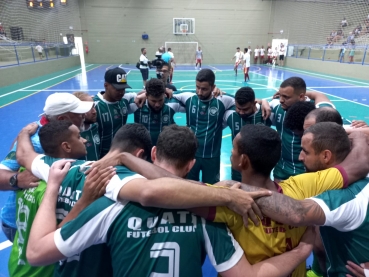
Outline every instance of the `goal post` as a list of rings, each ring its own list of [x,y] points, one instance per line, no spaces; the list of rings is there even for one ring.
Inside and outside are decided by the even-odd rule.
[[[198,48],[198,42],[182,42],[176,41],[178,42],[165,42],[165,46],[166,50],[170,47],[174,55],[175,62],[179,65],[194,65],[195,63],[195,57],[196,51]]]

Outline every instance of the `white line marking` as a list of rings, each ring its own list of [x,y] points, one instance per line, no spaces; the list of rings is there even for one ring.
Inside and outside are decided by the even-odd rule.
[[[284,70],[288,71],[288,70],[292,71],[301,72],[307,74],[315,75],[324,77],[329,78],[335,79],[342,80],[346,82],[350,82],[362,84],[367,85],[368,83],[357,81],[347,79],[336,77],[331,76],[318,73],[314,73],[306,71],[300,70],[289,68],[285,68]]]
[[[0,95],[0,98],[4,97],[8,95],[10,95],[16,92],[21,91],[24,89],[32,87],[33,87],[40,84],[47,82],[51,80],[56,79],[60,77],[71,73],[77,71],[81,70],[81,68],[79,69],[77,69],[66,73],[52,78],[50,78],[44,81],[28,86],[23,88],[23,89],[19,89],[2,95]],[[86,68],[95,65],[94,64],[86,66]]]
[[[347,88],[369,88],[369,86],[359,86],[353,85],[351,86],[335,86],[319,87],[310,87],[313,88],[321,89],[324,88],[336,88],[334,89],[338,88],[336,89]]]
[[[327,95],[337,98],[341,99],[345,101],[360,105],[367,107],[369,107],[369,105],[365,104],[364,104],[350,100],[337,96],[324,92],[313,89],[311,89],[313,91],[319,92],[324,94]],[[310,90],[310,87],[308,88],[306,88]]]
[[[132,68],[125,68],[125,67],[122,67],[123,64],[121,64],[118,67],[123,69],[128,69],[130,71],[127,73],[127,76],[131,72],[131,70],[134,70]],[[137,69],[138,71],[139,69]],[[134,68],[135,69],[135,68]]]
[[[220,72],[221,72],[223,71],[219,69],[210,65],[208,65],[208,67],[212,67],[211,68]]]
[[[9,247],[13,245],[13,243],[8,240],[7,241],[0,243],[0,251]]]
[[[20,90],[20,92],[32,92],[36,91],[45,92],[58,92],[79,91],[84,91],[84,89],[82,88],[77,89],[77,88],[75,89],[57,89],[59,90],[54,89],[36,90]],[[101,89],[89,89],[86,91],[96,91],[100,92],[103,88]],[[142,91],[142,89],[127,89],[130,90],[126,92],[133,91]]]
[[[348,100],[344,100],[338,99],[336,100],[329,100],[333,102],[333,101],[336,102],[344,102]]]
[[[369,107],[369,105],[364,104],[350,100],[334,95],[324,92],[314,89],[310,88],[312,87],[307,87],[307,90],[310,90],[322,93],[326,95],[328,95],[336,98],[341,99],[345,101],[353,103],[367,107]],[[254,73],[265,77],[268,77],[269,79],[269,76],[259,73]],[[278,81],[283,81],[277,78],[272,78]]]

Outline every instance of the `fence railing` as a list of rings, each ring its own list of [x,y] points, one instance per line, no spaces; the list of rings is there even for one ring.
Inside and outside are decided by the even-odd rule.
[[[369,65],[369,45],[359,46],[354,46],[350,45],[344,46],[338,46],[316,45],[288,45],[287,54],[288,58],[294,58],[327,61],[345,63],[359,64],[364,65]]]
[[[75,55],[78,55],[75,48],[71,45],[61,44],[53,44],[49,43],[47,44],[23,43],[19,43],[15,44],[2,42],[0,40],[0,67],[4,67],[38,62],[63,58]],[[42,46],[42,51],[39,53],[36,47],[38,45]]]

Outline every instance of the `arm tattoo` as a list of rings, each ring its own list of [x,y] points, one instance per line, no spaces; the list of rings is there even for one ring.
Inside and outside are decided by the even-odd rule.
[[[297,226],[319,225],[323,225],[325,222],[325,216],[324,212],[318,204],[314,201],[309,199],[303,200],[296,200],[284,195],[279,193],[273,192],[272,196],[266,197],[262,197],[255,200],[256,203],[264,214],[269,217],[276,221],[286,224]],[[242,184],[242,189],[249,192],[261,190],[260,188],[250,186]]]

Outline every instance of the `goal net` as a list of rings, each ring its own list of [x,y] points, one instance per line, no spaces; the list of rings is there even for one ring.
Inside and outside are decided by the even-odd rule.
[[[83,31],[81,25],[79,6],[78,1],[62,0],[23,0],[21,1],[0,1],[0,67],[11,65],[65,57],[76,54],[77,43],[73,37],[82,37]]]
[[[198,48],[198,42],[165,42],[165,47],[166,49],[170,48],[174,55],[175,62],[179,65],[194,65],[195,63],[195,57],[196,51]]]

